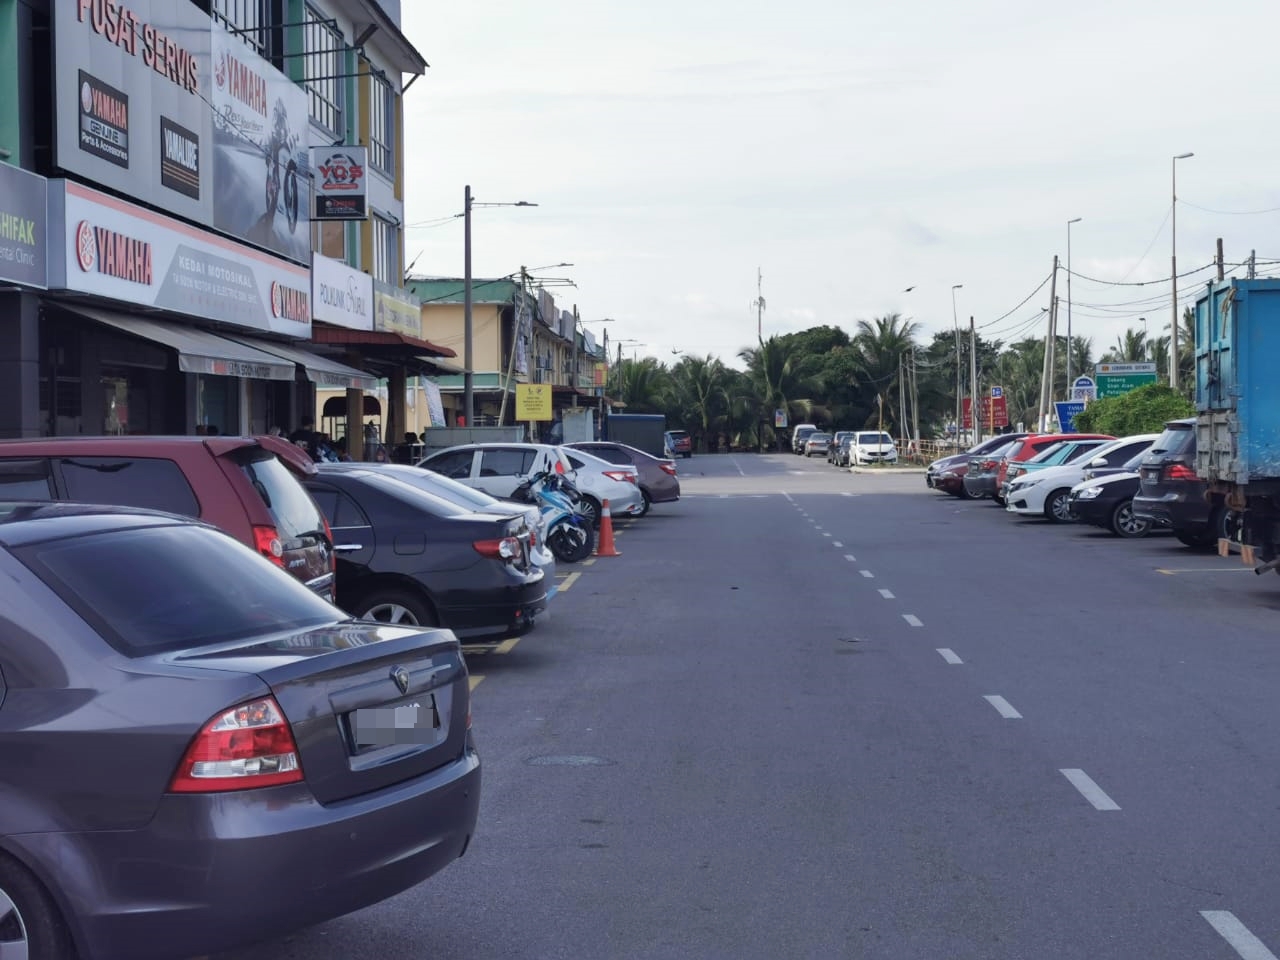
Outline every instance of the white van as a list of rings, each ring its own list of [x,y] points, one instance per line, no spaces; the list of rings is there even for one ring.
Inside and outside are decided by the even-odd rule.
[[[895,442],[889,433],[877,431],[857,431],[851,441],[849,454],[850,466],[856,466],[872,463],[893,463],[897,461],[897,452]]]
[[[798,424],[795,427],[791,436],[791,449],[794,454],[803,454],[804,450],[804,442],[807,437],[818,430],[817,426],[813,424]]]

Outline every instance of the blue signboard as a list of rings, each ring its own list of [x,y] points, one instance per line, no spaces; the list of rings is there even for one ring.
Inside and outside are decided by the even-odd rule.
[[[1074,432],[1074,419],[1085,409],[1085,403],[1081,401],[1071,401],[1067,402],[1055,402],[1060,431],[1066,433]]]

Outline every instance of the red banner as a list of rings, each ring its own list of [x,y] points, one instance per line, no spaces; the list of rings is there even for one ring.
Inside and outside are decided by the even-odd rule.
[[[982,397],[982,427],[989,430],[1006,427],[1009,423],[1006,399],[1004,396],[994,397]],[[971,399],[967,397],[963,399],[963,422],[962,429],[972,429],[971,404]]]

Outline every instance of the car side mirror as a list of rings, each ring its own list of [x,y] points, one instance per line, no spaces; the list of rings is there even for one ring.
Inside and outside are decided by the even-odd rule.
[[[1091,461],[1090,466],[1097,468],[1107,467],[1107,460],[1103,457],[1097,457]]]

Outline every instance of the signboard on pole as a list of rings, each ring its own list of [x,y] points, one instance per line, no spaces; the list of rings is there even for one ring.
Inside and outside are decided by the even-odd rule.
[[[1085,409],[1085,403],[1082,399],[1064,402],[1056,402],[1055,405],[1060,431],[1064,433],[1075,432],[1074,419]]]
[[[531,383],[517,383],[516,388],[516,420],[521,421],[549,421],[553,419],[552,406],[552,388],[551,384]]]
[[[1157,381],[1157,368],[1155,363],[1147,362],[1135,362],[1133,363],[1100,363],[1095,366],[1095,375],[1098,399],[1123,395],[1131,390]]]
[[[990,430],[1009,426],[1009,420],[1006,399],[1003,395],[1001,388],[995,387],[991,391],[1001,390],[1000,396],[983,397],[981,407],[982,425],[984,429]],[[970,398],[964,398],[962,402],[962,415],[963,429],[967,430],[972,429],[971,404]]]
[[[311,217],[316,220],[364,220],[368,218],[366,169],[367,146],[312,146],[311,151],[311,165],[315,173],[314,205]]]
[[[1081,376],[1073,381],[1071,393],[1071,399],[1087,401],[1096,399],[1097,395],[1097,385],[1093,378],[1086,376]]]

